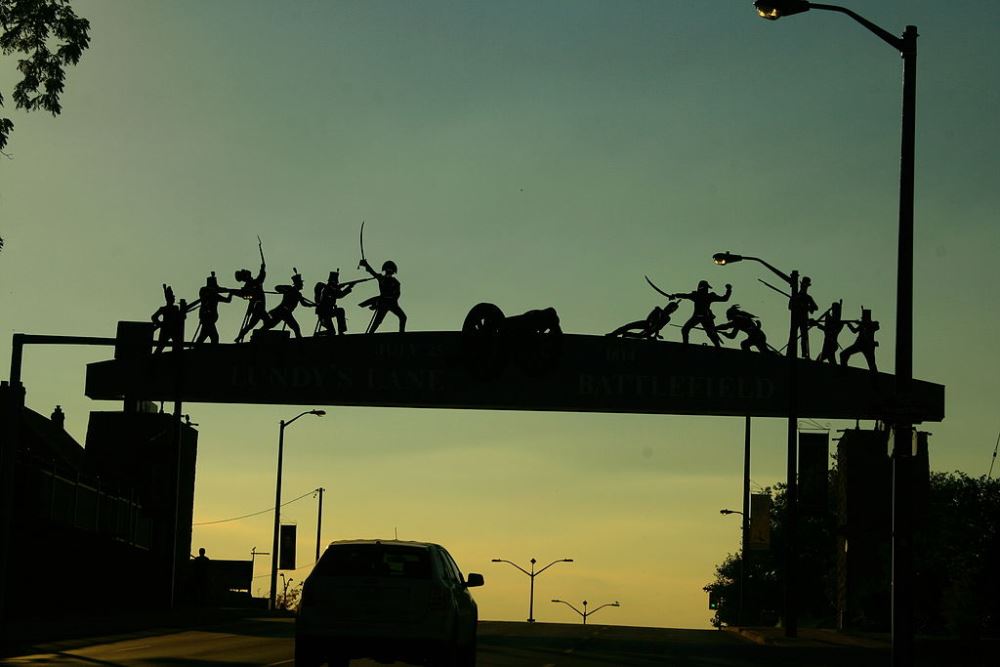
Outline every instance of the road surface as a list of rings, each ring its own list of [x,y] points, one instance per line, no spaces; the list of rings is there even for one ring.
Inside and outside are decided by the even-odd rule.
[[[484,621],[479,624],[478,667],[739,667],[755,665],[782,666],[849,667],[885,666],[890,662],[887,650],[804,641],[792,646],[759,645],[730,633],[710,630],[686,630],[593,625],[535,624]],[[272,667],[293,665],[293,619],[258,617],[237,620],[196,629],[148,631],[119,636],[40,645],[0,661],[3,665],[186,666],[238,665]],[[941,653],[925,652],[919,664],[941,664]],[[355,660],[351,667],[368,667],[377,663]],[[978,665],[980,661],[965,659],[961,664]]]

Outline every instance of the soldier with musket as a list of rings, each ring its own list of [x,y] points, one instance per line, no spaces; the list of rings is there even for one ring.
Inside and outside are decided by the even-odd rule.
[[[193,303],[189,307],[199,306],[198,316],[199,320],[199,332],[196,337],[195,343],[202,343],[207,339],[213,344],[218,344],[219,336],[216,324],[219,316],[218,307],[219,302],[231,303],[232,297],[231,290],[219,287],[215,272],[212,271],[205,284],[199,291],[199,299]]]
[[[847,322],[842,319],[842,301],[832,302],[829,309],[817,319],[810,319],[810,324],[824,333],[822,349],[817,361],[821,362],[825,361],[837,365],[837,353],[839,346],[838,338]]]
[[[880,326],[878,322],[871,319],[871,310],[862,308],[861,321],[846,321],[845,323],[852,332],[857,334],[857,338],[853,344],[842,351],[840,357],[841,365],[846,367],[851,356],[859,352],[863,354],[871,372],[877,373],[877,367],[875,359],[875,348],[879,345],[874,339],[875,333],[879,330]]]
[[[177,305],[174,293],[170,286],[162,284],[165,303],[150,316],[155,329],[159,330],[158,339],[154,351],[155,355],[161,353],[169,342],[175,345],[183,344],[183,332],[186,315],[191,308],[183,298]]]
[[[316,312],[318,318],[316,335],[344,334],[347,330],[346,315],[345,310],[337,305],[338,300],[351,293],[354,285],[372,279],[368,278],[341,283],[339,281],[339,270],[330,272],[327,282],[317,282],[314,289]],[[337,328],[333,327],[336,318]]]

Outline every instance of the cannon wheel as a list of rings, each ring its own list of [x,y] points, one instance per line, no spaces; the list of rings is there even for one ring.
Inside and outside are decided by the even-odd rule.
[[[473,376],[481,380],[487,380],[499,376],[506,365],[506,350],[500,334],[505,318],[500,308],[490,303],[479,303],[472,308],[466,317],[462,328],[463,348],[466,367]]]
[[[498,334],[505,318],[501,309],[492,303],[479,303],[471,309],[465,319],[462,329],[463,334],[470,335]]]

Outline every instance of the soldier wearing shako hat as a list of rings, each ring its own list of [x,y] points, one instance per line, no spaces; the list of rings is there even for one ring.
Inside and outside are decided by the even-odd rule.
[[[803,277],[801,281],[797,292],[790,298],[788,307],[791,312],[792,326],[801,343],[801,356],[806,359],[810,359],[809,344],[809,337],[810,317],[819,309],[813,298],[808,292],[811,282],[810,277]]]
[[[232,301],[232,295],[225,293],[230,291],[219,287],[215,273],[214,270],[206,280],[206,284],[199,291],[199,299],[190,306],[198,305],[199,333],[196,337],[195,343],[203,343],[207,338],[212,344],[216,344],[220,341],[216,325],[219,316],[218,309],[218,303],[223,302],[228,303]]]
[[[268,312],[262,330],[272,329],[279,322],[286,323],[298,339],[302,337],[300,328],[292,313],[300,303],[308,308],[316,305],[302,295],[303,284],[303,278],[293,266],[292,285],[278,285],[275,289],[282,297],[280,304],[275,308]]]
[[[314,295],[318,320],[317,327],[317,334],[336,334],[343,335],[347,329],[345,310],[337,305],[337,301],[351,292],[356,281],[343,284],[339,282],[339,270],[330,272],[327,282],[317,282],[314,289]],[[334,319],[336,319],[337,327],[334,327]]]
[[[399,331],[404,332],[407,318],[405,312],[400,308],[398,301],[401,291],[400,284],[395,275],[398,271],[397,266],[392,260],[385,261],[382,266],[383,273],[379,274],[371,266],[367,260],[362,259],[360,264],[379,284],[379,295],[368,299],[358,304],[374,311],[372,320],[366,333],[375,333],[388,311],[397,316],[399,323]]]
[[[810,325],[816,327],[824,333],[823,345],[817,361],[822,362],[826,361],[832,364],[837,365],[837,351],[839,347],[838,338],[846,324],[842,317],[842,301],[837,301],[832,303],[829,309],[817,319],[810,319]]]
[[[877,373],[877,366],[875,358],[875,348],[879,345],[874,339],[875,334],[880,328],[879,322],[872,320],[871,310],[862,308],[861,321],[846,321],[845,323],[852,332],[858,334],[855,342],[841,352],[840,357],[841,365],[846,367],[851,356],[859,352],[863,354],[872,373]]]
[[[186,315],[190,308],[185,300],[181,299],[179,305],[175,301],[175,294],[170,286],[162,284],[165,304],[155,311],[151,317],[154,328],[160,330],[154,352],[157,354],[162,352],[168,343],[183,344],[183,331]]]

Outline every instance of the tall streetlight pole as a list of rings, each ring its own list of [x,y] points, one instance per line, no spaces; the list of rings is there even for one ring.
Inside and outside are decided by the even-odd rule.
[[[314,409],[300,413],[290,420],[286,421],[280,421],[276,482],[276,490],[274,514],[273,539],[271,557],[271,576],[269,600],[269,606],[272,610],[276,608],[278,569],[279,537],[282,472],[284,429],[293,423],[301,417],[307,415],[323,416],[327,413],[323,410]]]
[[[747,559],[748,513],[744,505],[744,511],[739,511],[727,509],[721,509],[719,514],[726,515],[731,515],[736,514],[742,517],[740,570],[739,591],[739,599],[737,617],[737,625],[744,626],[745,593],[747,574]]]
[[[784,616],[785,636],[797,637],[797,603],[798,599],[797,582],[798,556],[797,531],[798,515],[797,460],[797,384],[796,359],[798,355],[798,339],[794,313],[790,311],[789,337],[786,352],[788,363],[788,395],[786,495],[784,574]],[[789,287],[788,297],[790,306],[796,301],[799,293],[799,274],[796,269],[787,274],[761,258],[738,255],[727,251],[713,255],[713,260],[717,265],[722,266],[742,261],[754,261],[764,266],[782,279]],[[746,436],[749,443],[749,423]]]
[[[317,524],[316,551],[315,560],[314,562],[318,563],[321,553],[321,530],[322,518],[323,496],[325,489],[320,487],[315,490],[318,495]]]
[[[574,562],[571,558],[558,559],[535,571],[536,558],[530,560],[531,571],[525,569],[513,562],[505,559],[495,558],[491,561],[497,563],[501,562],[510,564],[525,574],[530,577],[529,612],[527,622],[531,623],[535,622],[533,615],[534,581],[535,577],[554,565],[561,562]]]
[[[893,422],[892,561],[892,664],[898,666],[911,665],[913,661],[912,594],[912,525],[910,489],[913,452],[913,433],[912,412],[908,410],[912,383],[913,237],[917,41],[918,33],[916,26],[907,25],[900,37],[893,34],[845,7],[797,0],[756,0],[754,6],[761,17],[772,20],[813,9],[831,11],[847,15],[899,52],[903,61],[897,273],[895,372],[896,392],[895,414],[891,416]]]
[[[582,600],[583,611],[581,611],[568,602],[558,599],[552,599],[552,603],[561,603],[567,606],[582,617],[583,624],[587,624],[587,617],[606,607],[620,607],[620,603],[616,601],[612,603],[607,603],[599,606],[589,611],[587,610],[588,600]]]

